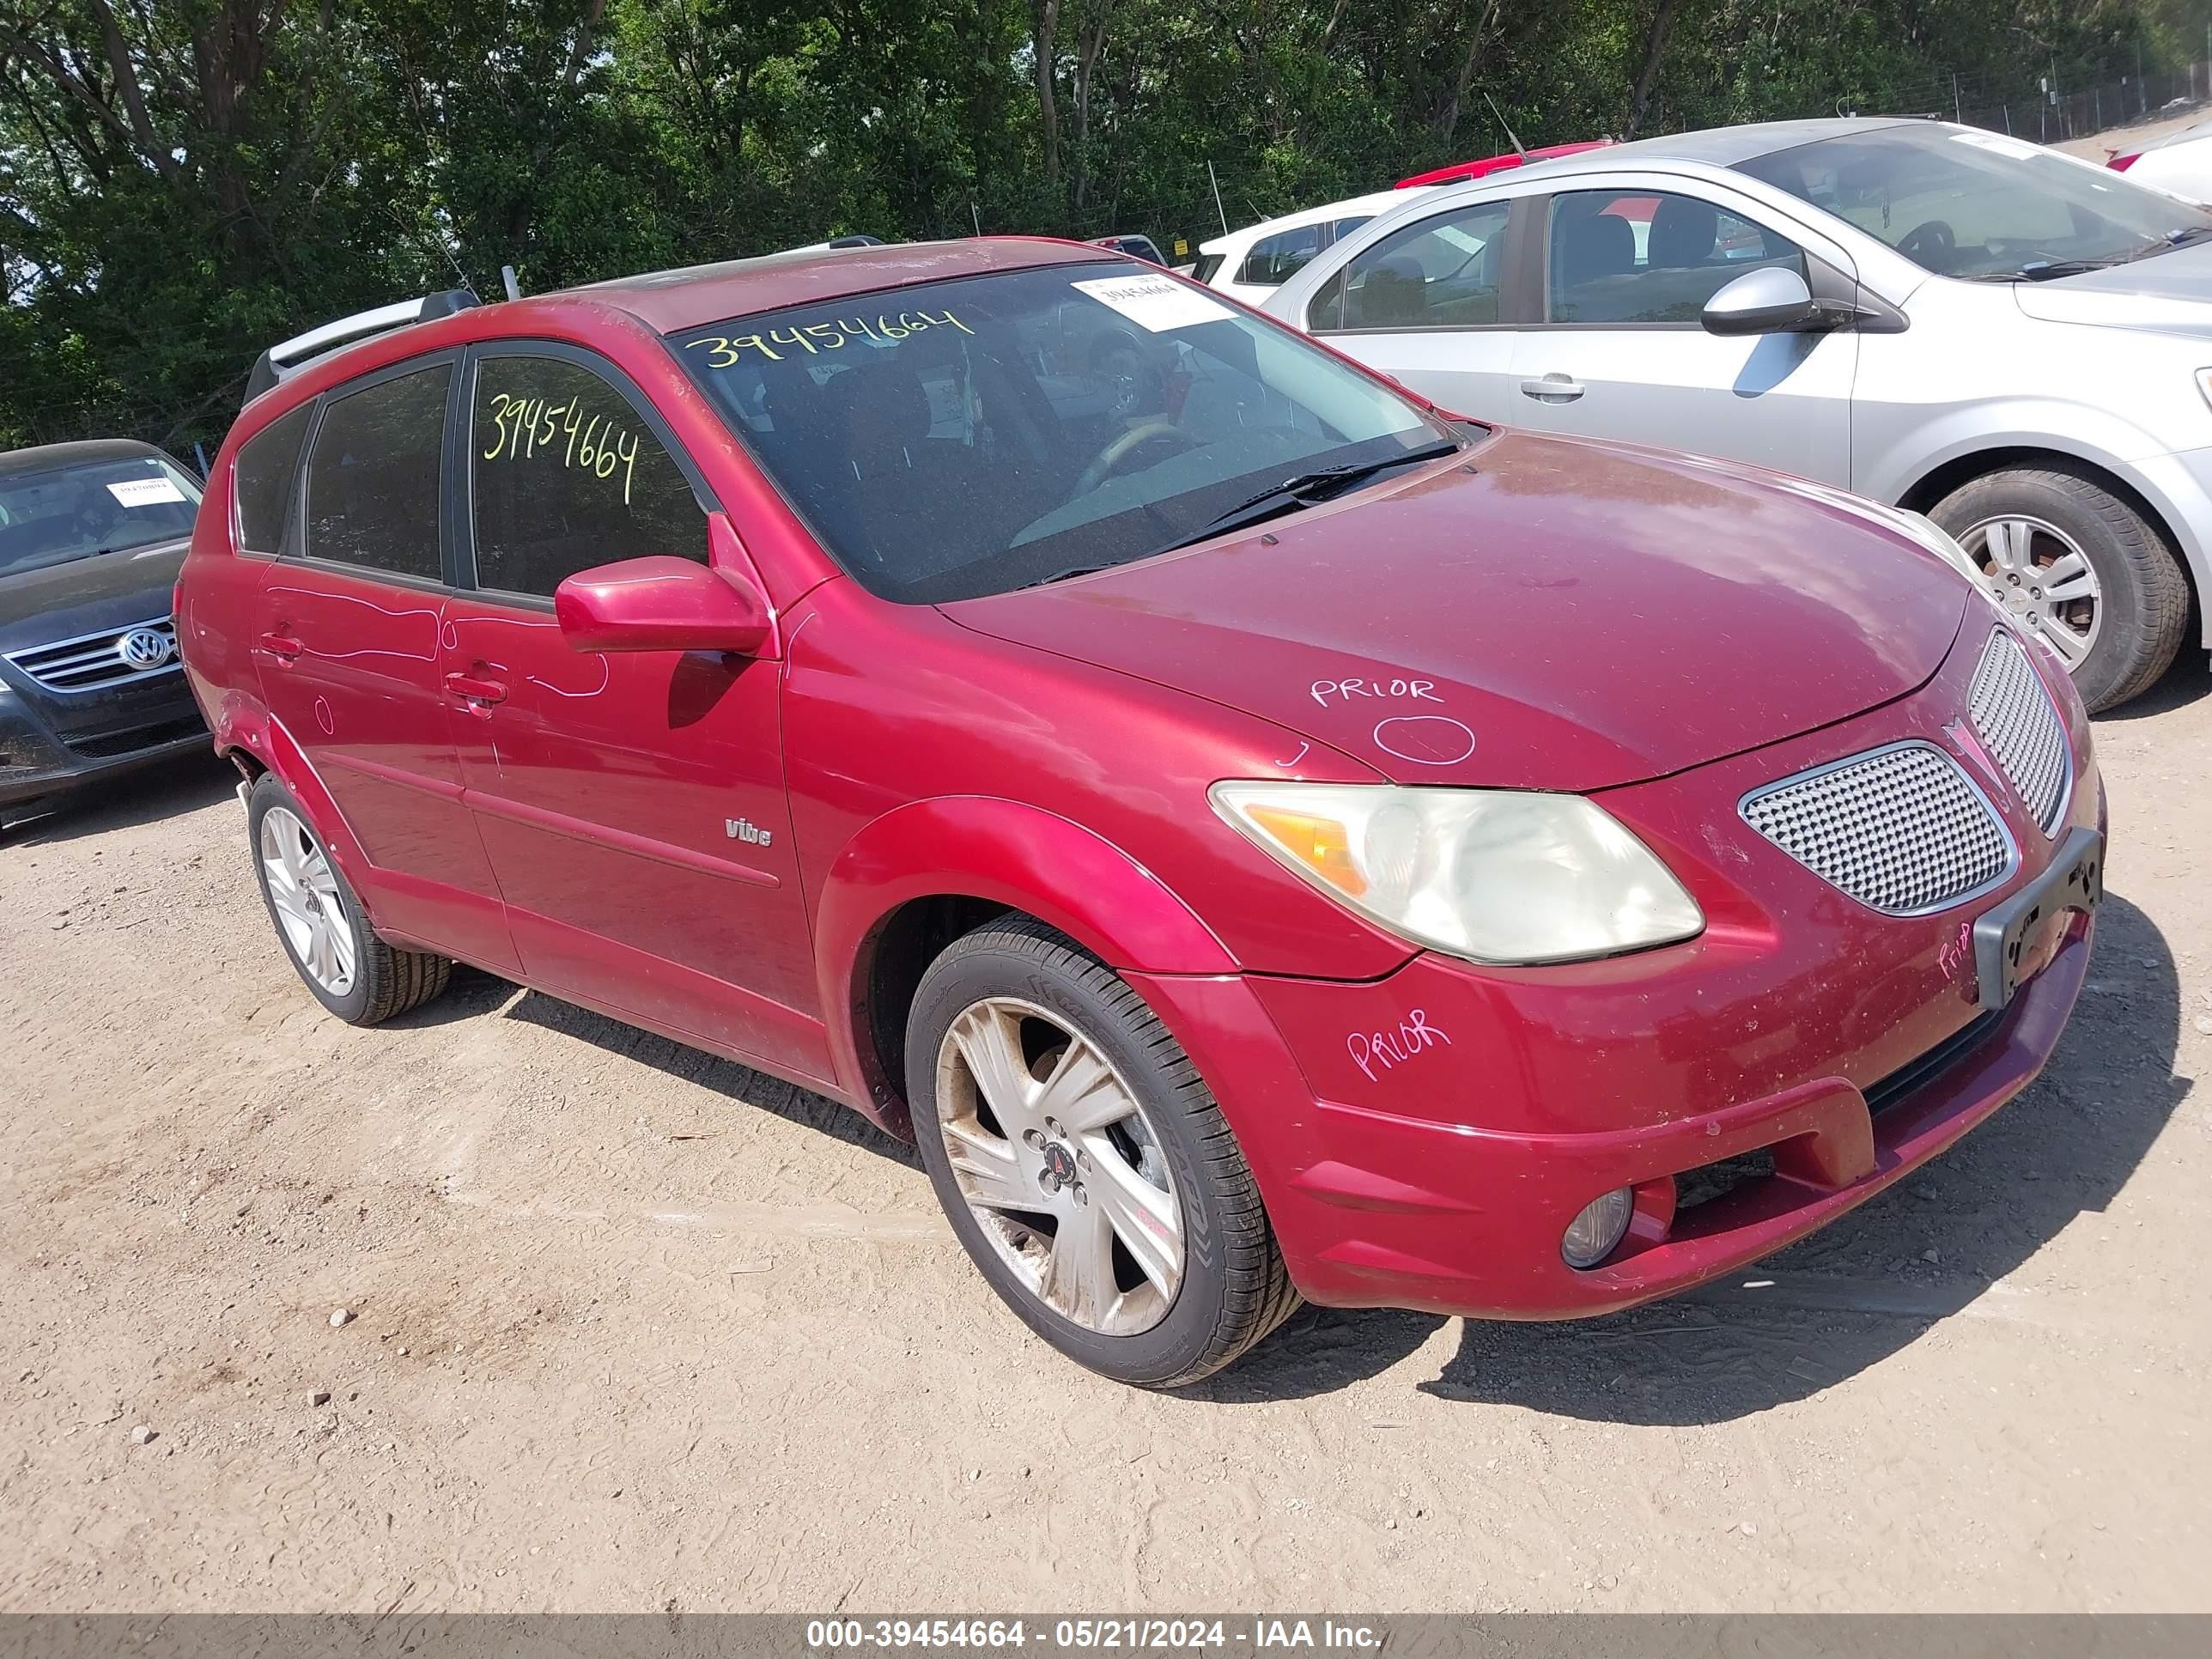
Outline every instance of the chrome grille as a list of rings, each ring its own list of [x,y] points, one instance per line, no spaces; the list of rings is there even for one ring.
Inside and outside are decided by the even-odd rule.
[[[1814,872],[1874,909],[1907,916],[1944,908],[2001,882],[2014,864],[2014,848],[1993,808],[1957,763],[1925,742],[1887,745],[1769,786],[1744,798],[1740,811],[1748,824]]]
[[[2012,782],[2035,821],[2050,834],[2064,805],[2069,770],[2069,744],[2063,722],[2018,639],[2007,631],[1994,632],[1986,645],[1970,687],[1969,705],[1972,726],[1988,750]]]
[[[11,665],[47,690],[64,694],[95,690],[178,670],[179,665],[172,617],[164,617],[140,623],[20,650],[6,655]],[[133,635],[156,635],[161,642],[161,659],[146,667],[137,666],[125,656],[125,641]]]

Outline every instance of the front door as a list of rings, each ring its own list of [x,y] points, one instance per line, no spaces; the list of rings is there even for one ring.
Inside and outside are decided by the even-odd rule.
[[[1559,193],[1548,203],[1543,320],[1522,334],[1514,356],[1515,410],[1503,418],[1540,428],[1664,447],[1741,460],[1848,487],[1850,480],[1850,399],[1860,337],[1850,330],[1726,337],[1708,334],[1698,323],[1705,301],[1735,276],[1765,266],[1784,266],[1814,279],[1806,249],[1736,208],[1702,196],[1631,186]]]
[[[465,519],[476,586],[448,604],[440,673],[469,803],[492,859],[526,975],[536,985],[780,1071],[826,1079],[830,1073],[785,790],[778,714],[780,662],[702,652],[586,653],[569,647],[555,621],[551,597],[562,579],[584,568],[659,554],[708,561],[704,481],[643,399],[611,366],[570,347],[527,343],[483,349],[471,362]]]
[[[1449,410],[1480,419],[1510,422],[1520,418],[1509,392],[1516,343],[1506,305],[1508,227],[1512,202],[1506,198],[1455,208],[1411,223],[1358,254],[1309,301],[1304,326],[1316,337]]]
[[[441,483],[448,397],[459,361],[451,356],[368,377],[328,400],[313,435],[284,556],[269,563],[261,584],[255,650],[264,699],[332,798],[372,867],[357,874],[364,901],[380,927],[497,971],[515,966],[489,860],[461,799],[461,776],[444,706],[438,638],[447,599],[441,541]]]

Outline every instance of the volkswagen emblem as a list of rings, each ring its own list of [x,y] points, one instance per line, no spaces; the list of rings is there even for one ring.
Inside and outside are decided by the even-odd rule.
[[[116,647],[118,658],[126,668],[143,673],[160,667],[168,661],[174,647],[173,639],[167,635],[152,627],[139,627],[129,630],[121,636]]]

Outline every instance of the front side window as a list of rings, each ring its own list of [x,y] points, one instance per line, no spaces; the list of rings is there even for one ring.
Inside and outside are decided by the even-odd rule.
[[[1241,283],[1257,286],[1280,286],[1322,251],[1325,228],[1318,223],[1273,234],[1255,243],[1235,279]]]
[[[474,391],[471,470],[477,583],[482,588],[549,597],[568,574],[599,565],[659,554],[706,561],[705,519],[684,472],[625,396],[597,372],[566,359],[501,354],[480,359]]]
[[[279,550],[292,499],[301,449],[313,405],[311,400],[276,420],[239,448],[234,466],[239,547],[244,550],[272,554]]]
[[[160,455],[141,454],[0,471],[0,575],[128,550],[190,536],[200,496],[198,486],[187,474]]]
[[[1115,261],[995,273],[737,319],[672,336],[677,352],[835,557],[873,592],[905,602],[933,602],[1000,592],[1075,569],[1127,562],[1193,536],[1267,486],[1324,466],[1390,466],[1451,436],[1398,394],[1289,331],[1235,310],[1203,289],[1164,272]]]
[[[439,512],[445,415],[453,365],[442,363],[393,377],[331,400],[316,434],[308,463],[305,549],[308,556],[435,582],[442,578]]]
[[[1706,303],[1718,289],[1748,270],[1773,265],[1806,275],[1805,258],[1798,246],[1777,234],[1697,197],[1645,191],[1593,191],[1565,193],[1553,198],[1550,210],[1547,316],[1553,324],[1697,324]]]
[[[1739,162],[1736,168],[1844,220],[1935,274],[1984,280],[2062,275],[2160,253],[2212,234],[2212,214],[2130,181],[2124,175],[2001,135],[1916,123],[1796,146]]]
[[[1474,326],[1498,322],[1503,274],[1503,251],[1510,203],[1496,200],[1436,216],[1407,226],[1357,254],[1316,299],[1309,313],[1310,325],[1317,331],[1386,331],[1427,327]]]

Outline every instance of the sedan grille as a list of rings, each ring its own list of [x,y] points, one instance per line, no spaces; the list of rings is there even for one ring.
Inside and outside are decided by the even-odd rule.
[[[176,670],[179,666],[173,620],[166,617],[131,626],[8,653],[7,661],[46,690],[65,694],[96,690]]]
[[[1968,702],[1973,727],[1994,759],[2009,778],[2034,820],[2050,835],[2063,812],[2069,779],[2069,750],[2064,725],[2020,641],[2008,631],[1994,632],[1985,647],[1971,684]]]
[[[1888,745],[1771,785],[1744,798],[1740,811],[1750,826],[1830,883],[1876,910],[1909,916],[1942,908],[1996,884],[2009,872],[2015,857],[2013,844],[1993,808],[1955,761],[1930,744],[1915,741]]]

